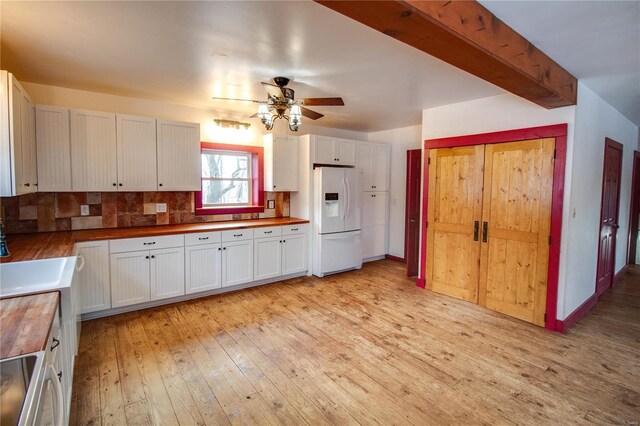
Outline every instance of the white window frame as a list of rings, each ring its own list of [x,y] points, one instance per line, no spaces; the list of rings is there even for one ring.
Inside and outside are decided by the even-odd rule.
[[[247,203],[230,203],[208,204],[204,203],[204,185],[202,185],[201,199],[202,205],[202,209],[211,209],[227,207],[248,207],[252,206],[252,198],[253,190],[252,185],[253,181],[252,172],[252,155],[250,152],[242,151],[207,149],[202,149],[201,156],[209,154],[222,155],[232,155],[237,157],[241,156],[247,158],[247,178],[242,178],[220,177],[219,178],[209,177],[204,177],[202,174],[202,165],[201,168],[201,182],[208,181],[246,181],[248,189],[247,191],[248,199]]]

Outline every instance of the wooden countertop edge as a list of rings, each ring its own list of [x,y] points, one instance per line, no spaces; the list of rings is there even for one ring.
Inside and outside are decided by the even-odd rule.
[[[11,256],[4,258],[0,258],[0,263],[4,263],[72,256],[75,243],[144,237],[150,237],[183,234],[189,234],[201,232],[209,232],[301,224],[310,223],[307,219],[291,218],[276,218],[223,222],[212,222],[192,224],[145,226],[144,227],[114,228],[23,234],[7,234],[7,242]]]
[[[57,291],[51,291],[21,296],[13,296],[0,299],[0,303],[15,299],[19,299],[18,306],[7,307],[3,306],[0,314],[3,340],[0,349],[0,359],[5,359],[45,350],[48,339],[51,332],[55,317],[58,313],[58,308],[60,301],[60,293]],[[42,316],[43,312],[49,314],[49,318],[44,318],[48,325],[44,328],[46,334],[38,333],[38,343],[32,343],[33,340],[27,340],[18,338],[8,342],[5,341],[6,336],[15,336],[15,328],[32,331],[34,327],[26,327],[23,321],[37,320],[38,321],[43,320]],[[17,317],[18,323],[13,324],[11,318],[12,311],[25,308],[20,306],[24,302],[30,305],[26,307],[26,313]],[[33,299],[40,298],[50,294],[56,297],[50,301],[35,302],[31,305]],[[35,310],[35,318],[29,318],[29,310]],[[46,304],[46,309],[42,309],[44,304]],[[41,327],[35,327],[37,330]]]

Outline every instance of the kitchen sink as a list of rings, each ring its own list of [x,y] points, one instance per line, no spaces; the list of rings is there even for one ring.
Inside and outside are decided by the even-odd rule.
[[[44,352],[25,355],[0,361],[0,425],[13,425],[24,424],[29,419],[35,419],[39,389],[40,377],[43,372],[43,365]]]
[[[0,263],[0,297],[20,295],[60,289],[69,286],[71,282],[75,265],[76,257],[66,257],[29,261],[4,263]]]

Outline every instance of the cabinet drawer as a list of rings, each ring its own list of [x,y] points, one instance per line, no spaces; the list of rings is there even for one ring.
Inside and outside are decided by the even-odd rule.
[[[275,227],[266,227],[253,229],[254,234],[254,238],[258,238],[279,237],[281,234],[281,228],[277,226]]]
[[[185,237],[185,246],[201,245],[202,244],[219,243],[221,240],[221,232],[204,232],[206,233],[201,233],[185,234],[184,239]]]
[[[293,225],[281,226],[282,234],[283,235],[303,234],[307,232],[308,224],[297,224]]]
[[[229,242],[239,240],[248,240],[253,239],[253,229],[240,229],[238,230],[232,230],[222,231],[222,242]]]
[[[184,235],[168,235],[170,236],[147,237],[124,239],[110,240],[110,253],[115,253],[135,251],[141,250],[158,249],[184,246]]]

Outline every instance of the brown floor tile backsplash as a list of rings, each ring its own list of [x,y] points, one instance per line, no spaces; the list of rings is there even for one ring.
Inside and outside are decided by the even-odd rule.
[[[268,200],[275,200],[275,209],[267,209],[262,213],[225,215],[195,215],[193,192],[129,192],[121,193],[80,192],[76,193],[39,193],[20,196],[0,198],[0,215],[5,225],[5,233],[25,233],[87,229],[158,225],[207,222],[282,217],[289,217],[289,192],[265,192],[265,206]],[[157,203],[167,203],[167,212],[155,213]],[[89,206],[89,216],[81,216],[80,212],[82,204]]]

